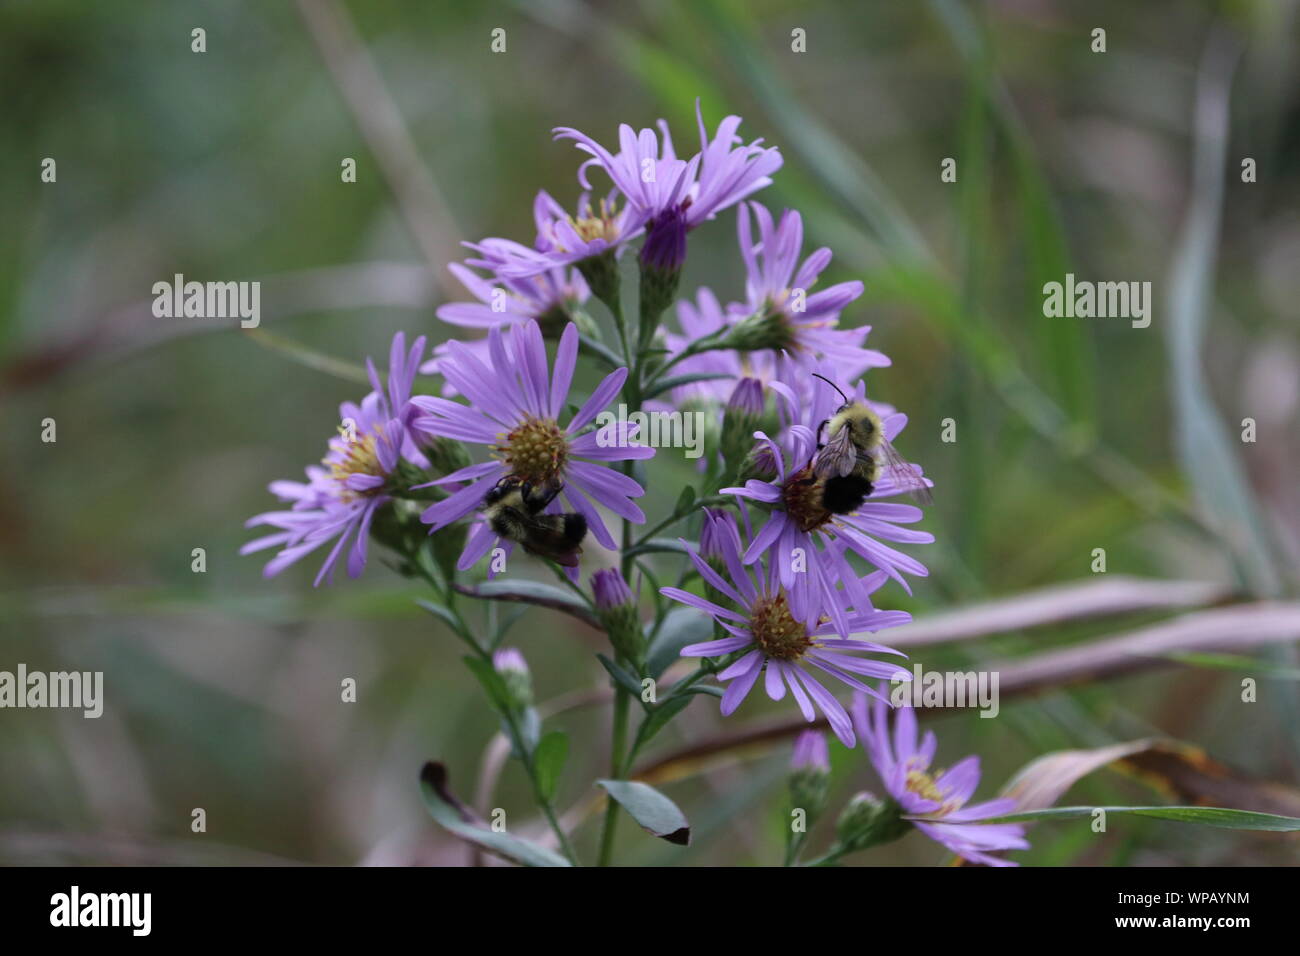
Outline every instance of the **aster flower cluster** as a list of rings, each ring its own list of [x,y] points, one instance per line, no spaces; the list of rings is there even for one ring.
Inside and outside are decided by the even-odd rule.
[[[868,746],[896,814],[968,859],[992,862],[989,852],[1023,845],[1009,828],[979,823],[1002,805],[965,806],[974,782],[969,764],[927,777],[932,736],[916,745],[906,723],[891,745],[882,728],[888,701],[879,682],[908,678],[887,635],[911,615],[879,604],[928,571],[907,548],[933,539],[917,529],[922,509],[895,499],[930,483],[893,451],[907,416],[868,397],[864,375],[891,362],[865,343],[870,327],[841,319],[863,292],[861,281],[824,282],[833,258],[828,248],[807,248],[799,211],[773,212],[754,199],[784,162],[778,148],[739,136],[740,117],[726,116],[711,132],[696,104],[697,151],[680,157],[666,122],[638,130],[623,124],[613,144],[570,127],[553,131],[582,154],[572,203],[536,193],[531,242],[493,236],[468,243],[466,261],[448,266],[471,298],[437,308],[451,336],[427,351],[425,338],[393,337],[386,377],[367,362],[370,390],[356,403],[344,403],[321,464],[307,466],[307,482],[274,481],[269,488],[286,506],[248,521],[275,530],[245,545],[243,552],[276,549],[264,572],[273,577],[318,550],[325,553],[313,583],[328,582],[345,549],[349,577],[363,573],[373,538],[397,572],[428,584],[434,599],[421,602],[470,647],[469,663],[535,789],[538,803],[567,862],[577,862],[569,836],[553,809],[555,745],[543,739],[524,653],[500,646],[509,623],[485,609],[488,598],[528,603],[570,614],[605,633],[609,645],[599,661],[613,682],[613,775],[628,776],[640,750],[697,696],[718,695],[724,718],[747,706],[755,687],[811,724],[824,721],[844,747]],[[710,446],[698,467],[704,494],[662,487],[674,474],[638,420],[595,425],[614,406],[672,415],[700,414]],[[705,287],[679,296],[681,276],[696,229],[734,243],[745,281],[732,298]],[[800,740],[797,763],[805,802],[825,803],[826,743],[814,732]],[[702,639],[676,643],[677,665],[660,652],[674,608]],[[608,862],[619,803],[612,797],[600,838],[600,862]],[[637,270],[637,311],[624,314],[624,273]],[[667,497],[677,504],[648,518],[643,502]],[[632,707],[642,710],[638,732],[627,738]],[[676,585],[659,584],[671,564]],[[734,232],[717,221],[734,213]]]

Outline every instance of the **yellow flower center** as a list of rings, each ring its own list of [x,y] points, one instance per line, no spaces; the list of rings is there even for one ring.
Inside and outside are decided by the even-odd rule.
[[[791,615],[785,594],[781,593],[773,598],[761,598],[751,610],[749,625],[755,642],[767,657],[785,661],[799,659],[810,648],[814,646],[814,641],[809,637],[806,626]]]
[[[322,463],[328,467],[333,478],[340,483],[340,495],[345,501],[360,496],[369,496],[379,493],[380,488],[360,491],[348,487],[344,484],[349,477],[356,474],[380,476],[384,474],[377,452],[377,442],[382,436],[382,427],[376,424],[374,433],[348,441],[347,431],[340,426],[339,432],[342,437],[342,449],[344,453],[341,459],[325,459]]]
[[[584,242],[590,242],[602,238],[608,241],[613,241],[617,238],[618,230],[615,220],[617,215],[615,203],[602,199],[599,204],[599,213],[591,216],[592,210],[588,207],[588,216],[580,218],[569,217],[569,223]],[[571,251],[560,246],[562,251]]]
[[[928,815],[943,816],[957,809],[957,804],[950,802],[945,802],[949,789],[941,788],[936,782],[935,778],[942,775],[943,771],[936,771],[933,775],[918,769],[908,769],[904,784],[908,790],[924,798],[942,804],[939,808],[933,811]]]
[[[519,425],[505,436],[501,444],[493,446],[493,450],[507,465],[510,473],[524,480],[538,483],[550,480],[560,473],[566,460],[568,448],[568,439],[564,432],[553,419],[544,419],[527,416]]]

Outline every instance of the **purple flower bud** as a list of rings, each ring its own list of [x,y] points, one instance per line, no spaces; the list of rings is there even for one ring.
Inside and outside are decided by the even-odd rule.
[[[530,673],[525,659],[520,651],[515,648],[501,648],[493,653],[493,664],[496,671],[503,675],[518,673],[526,676]]]
[[[721,560],[724,552],[721,540],[724,536],[739,544],[739,536],[734,517],[729,512],[719,509],[707,508],[700,538],[700,554],[707,560],[716,559]]]
[[[750,416],[757,418],[762,415],[764,408],[764,395],[762,383],[756,378],[744,377],[738,381],[727,403],[727,411]]]
[[[601,611],[614,609],[621,606],[633,604],[633,597],[627,584],[617,569],[603,569],[593,573],[592,586],[597,609]]]
[[[687,222],[680,207],[673,206],[656,215],[647,225],[646,236],[640,255],[642,266],[668,274],[674,274],[679,271],[686,257],[686,246]]]
[[[795,742],[791,766],[792,770],[811,770],[825,773],[830,771],[828,746],[825,737],[821,732],[809,729],[800,733]]]
[[[511,708],[521,711],[531,706],[533,701],[532,684],[528,666],[521,652],[514,648],[501,648],[493,653],[493,666],[501,677],[506,689]]]
[[[619,657],[640,666],[645,655],[646,643],[635,600],[627,584],[619,571],[615,569],[603,569],[593,574],[592,585],[597,613],[611,644]]]

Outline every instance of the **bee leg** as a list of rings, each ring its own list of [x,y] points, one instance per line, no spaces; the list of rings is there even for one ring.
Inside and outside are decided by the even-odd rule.
[[[562,482],[551,482],[543,485],[540,494],[531,481],[526,481],[520,490],[525,501],[538,512],[544,511],[552,502],[563,487]]]

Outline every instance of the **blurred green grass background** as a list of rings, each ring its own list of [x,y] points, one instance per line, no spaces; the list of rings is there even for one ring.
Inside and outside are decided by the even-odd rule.
[[[1296,4],[1016,0],[984,3],[542,2],[347,4],[446,210],[424,226],[440,249],[492,234],[529,241],[534,190],[572,199],[578,153],[548,132],[565,124],[612,142],[618,124],[668,119],[682,152],[693,139],[696,96],[709,123],[738,112],[743,134],[780,146],[787,162],[761,201],[803,211],[809,240],[837,253],[826,282],[862,277],[868,292],[845,317],[895,360],[868,385],[911,417],[904,451],[936,478],[935,545],[913,549],[932,574],[898,604],[917,613],[1089,576],[1093,548],[1106,548],[1109,572],[1225,582],[1260,597],[1294,594],[1300,523],[1297,310],[1300,293],[1300,128]],[[0,667],[104,669],[109,708],[98,722],[49,711],[0,713],[0,862],[209,852],[220,863],[270,857],[316,862],[462,862],[467,855],[424,816],[414,780],[423,758],[440,756],[467,798],[495,723],[461,664],[453,637],[412,605],[414,590],[374,561],[363,580],[312,590],[312,560],[267,583],[257,557],[238,558],[244,519],[272,505],[264,486],[315,461],[353,384],[295,362],[248,335],[128,315],[159,279],[262,279],[266,331],[346,362],[383,355],[393,331],[449,338],[432,309],[460,289],[427,264],[293,3],[112,4],[10,3],[1,11],[4,147],[0,149],[0,426],[9,452],[0,463]],[[1285,707],[1242,708],[1233,674],[1180,669],[1005,706],[1004,720],[940,719],[940,757],[983,754],[986,794],[1037,753],[1160,732],[1187,739],[1257,775],[1295,782],[1296,726]],[[622,828],[624,862],[757,863],[780,859],[780,746],[769,756],[672,787],[701,834],[691,851],[665,850]],[[1245,47],[1234,81],[1216,261],[1174,270],[1193,206],[1194,96],[1210,36]],[[1100,841],[1057,823],[1036,828],[1029,863],[1284,862],[1278,840],[1196,833],[1146,821]],[[595,634],[536,610],[511,635],[532,663],[541,700],[600,683]],[[1045,320],[1040,287],[1070,270],[1081,278],[1153,282],[1156,317],[1143,331],[1122,320]],[[742,278],[731,213],[693,234],[683,293],[705,284],[738,299]],[[401,263],[399,307],[307,279],[276,300],[272,277],[358,263]],[[932,668],[1046,647],[1109,631],[1095,623],[1006,636],[921,658]],[[580,740],[560,791],[566,806],[603,767],[605,714],[587,709],[558,720]],[[663,514],[693,471],[662,454],[644,509]],[[706,697],[657,744],[694,739],[722,726]],[[1201,311],[1207,324],[1201,349],[1181,371],[1170,343]],[[837,794],[872,785],[861,752],[837,756]],[[935,863],[935,850],[916,838],[872,854],[875,862]],[[494,804],[529,818],[527,782],[510,767]],[[1081,783],[1078,803],[1136,792],[1112,776]],[[208,810],[208,834],[189,834],[191,808]],[[1258,419],[1257,444],[1236,440],[1244,416]],[[359,702],[339,702],[341,678],[358,678]],[[58,159],[58,184],[38,181],[44,156]],[[1243,156],[1258,160],[1258,183],[1239,182]],[[340,183],[341,158],[358,159],[358,182]],[[942,158],[958,158],[958,183],[940,182]],[[778,712],[755,697],[735,720]],[[1090,30],[1107,29],[1107,53],[1090,52]],[[40,443],[43,418],[57,420],[58,443]],[[207,53],[190,52],[193,27],[207,29]],[[190,572],[194,547],[207,549],[207,573]],[[506,29],[507,53],[490,52],[491,30]],[[807,31],[807,53],[791,53],[792,29]],[[944,418],[957,421],[957,443],[939,441]],[[1178,399],[1186,382],[1212,413]]]

